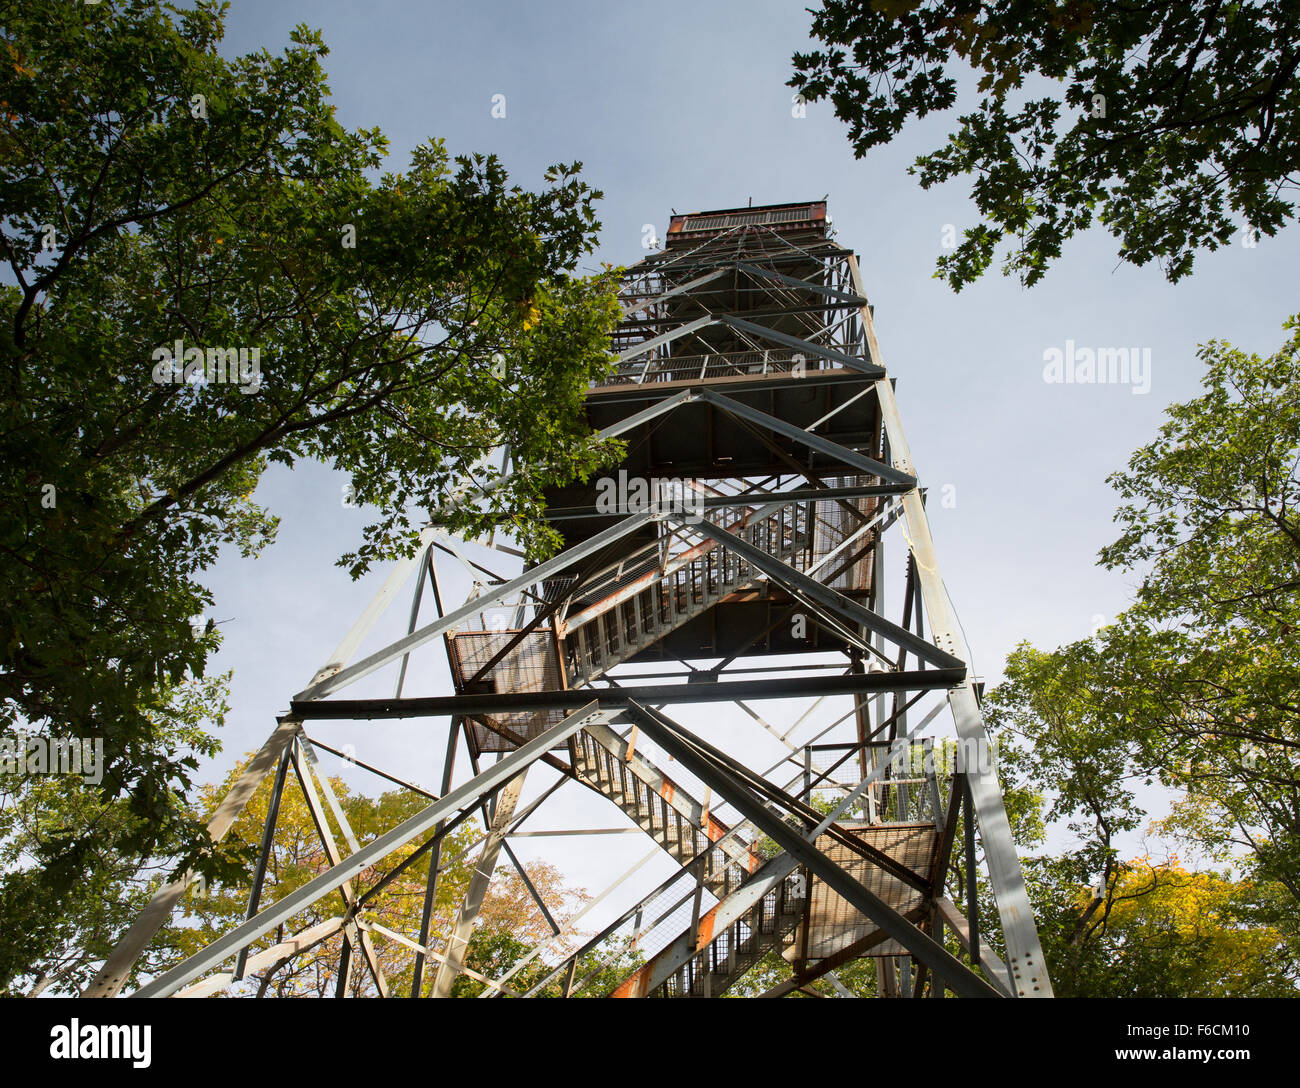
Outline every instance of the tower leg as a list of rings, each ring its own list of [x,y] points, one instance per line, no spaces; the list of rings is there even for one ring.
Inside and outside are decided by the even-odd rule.
[[[997,904],[1016,994],[1022,997],[1051,997],[1052,989],[998,781],[992,762],[988,735],[969,673],[965,681],[948,694],[961,752],[976,752],[976,766],[957,769],[966,771],[977,817],[992,889]],[[958,628],[943,583],[919,488],[914,488],[903,495],[904,521],[935,644],[958,656]],[[876,389],[895,467],[912,473],[913,465],[890,380],[876,381]],[[869,308],[865,305],[860,312],[872,361],[880,365],[882,357]],[[855,287],[862,295],[862,283],[856,259],[849,258]]]
[[[464,898],[463,904],[447,946],[446,957],[436,974],[432,997],[447,997],[456,978],[460,973],[473,926],[489,887],[506,833],[513,819],[515,810],[523,788],[526,770],[506,784],[498,794],[488,835]]]
[[[193,879],[193,875],[187,872],[158,891],[113,949],[103,966],[81,996],[86,997],[115,997],[124,985],[132,967],[165,923]],[[208,824],[208,832],[214,842],[221,840],[238,817],[264,777],[273,769],[300,727],[297,721],[286,718],[280,722],[220,804]]]

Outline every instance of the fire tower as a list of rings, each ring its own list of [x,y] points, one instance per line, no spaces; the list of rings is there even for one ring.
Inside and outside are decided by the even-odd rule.
[[[593,429],[626,441],[626,459],[609,476],[552,492],[547,513],[566,541],[560,554],[511,577],[465,557],[465,543],[426,528],[420,551],[398,565],[353,629],[301,693],[210,822],[210,833],[223,836],[263,777],[273,776],[272,800],[244,923],[137,991],[142,996],[211,994],[340,934],[340,993],[359,970],[377,995],[394,996],[376,948],[401,946],[415,963],[411,994],[446,995],[461,972],[484,984],[483,996],[721,996],[761,963],[784,977],[763,995],[787,995],[821,980],[845,993],[835,971],[868,956],[879,996],[1052,996],[979,705],[927,522],[924,499],[853,252],[832,240],[825,201],[673,215],[664,245],[626,273],[612,374],[589,391],[586,410]],[[672,877],[636,892],[634,865],[594,900],[625,903],[598,929],[558,925],[511,850],[511,837],[561,789],[599,793],[673,863]],[[407,718],[447,725],[442,788],[419,813],[362,847],[353,835],[306,730],[315,719]],[[500,978],[467,972],[463,953],[498,864],[516,865],[556,934]],[[277,811],[293,770],[332,867],[274,903],[261,902]],[[445,834],[467,820],[481,820],[477,863],[449,938],[431,938],[430,919]],[[161,890],[116,948],[87,994],[110,997],[187,889],[188,873]],[[372,912],[392,874],[423,857],[430,861],[421,931],[400,933],[379,924]],[[456,690],[442,697],[402,697],[414,650],[442,642]],[[357,658],[368,630],[412,581],[408,635]],[[450,608],[439,590],[439,559],[472,569],[476,587],[465,604]],[[708,741],[682,719],[707,707],[740,721],[733,739]],[[393,698],[339,699],[348,684],[384,668],[396,676]],[[308,905],[342,894],[340,914],[295,931]],[[776,700],[803,700],[802,714],[773,723],[758,708]],[[776,763],[752,760],[754,729],[779,743]],[[536,800],[522,803],[529,769],[549,783]],[[457,752],[466,752],[473,775],[453,787]],[[431,594],[438,616],[420,624],[419,611]]]

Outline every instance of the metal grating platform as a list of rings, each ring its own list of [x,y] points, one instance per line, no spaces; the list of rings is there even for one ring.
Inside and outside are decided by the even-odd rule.
[[[482,678],[474,687],[474,691],[495,693],[554,690],[563,686],[552,633],[548,629],[530,633]],[[459,689],[517,634],[516,630],[497,631],[463,631],[448,638],[455,681]],[[566,712],[557,708],[544,711],[505,713],[484,720],[518,735],[525,741],[531,740],[562,720]],[[486,752],[508,752],[518,747],[476,719],[470,719],[469,737],[476,755]]]
[[[786,958],[816,960],[828,957],[878,932],[877,927],[822,881],[814,879],[810,891],[806,944],[803,924]],[[882,851],[921,876],[930,877],[938,840],[937,831],[932,823],[869,825],[856,823],[843,825],[844,829],[861,841]],[[901,915],[923,904],[922,893],[890,875],[825,834],[817,840],[816,847]],[[889,940],[875,946],[864,954],[872,956],[886,956],[907,954],[895,941]]]

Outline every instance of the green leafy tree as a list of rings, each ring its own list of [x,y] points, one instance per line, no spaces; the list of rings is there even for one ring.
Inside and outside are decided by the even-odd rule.
[[[377,129],[347,131],[335,121],[320,62],[327,51],[318,34],[299,26],[284,53],[221,57],[224,6],[204,0],[185,10],[140,0],[91,5],[35,0],[7,6],[0,31],[0,250],[8,270],[0,295],[0,728],[103,738],[108,759],[102,800],[126,804],[124,818],[96,829],[97,844],[67,838],[30,876],[28,886],[44,881],[43,903],[65,896],[101,846],[125,858],[169,857],[216,878],[221,859],[184,803],[192,768],[157,739],[185,717],[168,695],[188,678],[201,678],[214,643],[210,624],[191,624],[212,602],[201,578],[223,546],[252,557],[274,536],[276,518],[252,499],[264,468],[314,459],[351,474],[354,504],[370,512],[356,548],[339,560],[354,576],[408,549],[429,518],[468,534],[503,528],[540,556],[559,540],[539,516],[543,488],[592,472],[617,446],[592,439],[581,411],[585,387],[608,370],[608,333],[618,314],[612,270],[586,277],[572,271],[596,243],[595,191],[579,178],[579,164],[553,166],[536,193],[512,184],[495,156],[451,156],[438,139],[416,147],[405,171],[383,173],[386,142]]]
[[[7,925],[0,941],[0,994],[35,997],[45,993],[76,994],[87,984],[120,935],[144,907],[173,859],[124,856],[114,844],[142,831],[134,826],[144,819],[124,797],[106,799],[83,760],[83,775],[0,773],[0,902]],[[189,768],[198,755],[214,755],[218,744],[203,726],[224,720],[227,676],[185,682],[170,696],[170,714],[159,722],[154,740],[158,757],[179,758]],[[213,850],[218,872],[241,873],[249,858],[239,844],[227,841]],[[128,984],[158,970],[167,952],[152,945],[134,966]],[[69,891],[63,892],[47,877],[50,864],[69,869]]]
[[[1300,691],[1300,387],[1300,322],[1291,320],[1281,349],[1264,358],[1215,340],[1200,349],[1206,368],[1203,396],[1172,407],[1156,441],[1135,453],[1126,470],[1111,477],[1124,502],[1116,516],[1123,534],[1101,554],[1109,569],[1142,572],[1134,604],[1100,639],[1105,652],[1126,675],[1124,686],[1143,709],[1132,717],[1144,761],[1185,792],[1171,827],[1220,850],[1247,849],[1257,881],[1278,883],[1300,908]]]
[[[1139,744],[1115,707],[1123,698],[1122,680],[1109,671],[1111,663],[1097,644],[1085,640],[1047,654],[1023,643],[1007,660],[1004,682],[991,692],[986,705],[990,722],[1004,734],[998,762],[1012,785],[1035,783],[1043,819],[1034,840],[1040,844],[1049,824],[1069,832],[1076,846],[1069,854],[1069,879],[1073,885],[1112,884],[1120,868],[1120,837],[1145,825],[1147,817],[1136,790],[1147,774],[1140,765]],[[1031,844],[1020,828],[1012,826],[1018,842]]]
[[[1098,222],[1120,241],[1119,256],[1137,265],[1158,260],[1170,282],[1189,274],[1197,251],[1225,246],[1242,228],[1271,236],[1295,215],[1287,193],[1296,187],[1300,158],[1300,11],[1292,4],[1254,4],[1201,0],[1172,4],[1154,0],[1112,5],[1084,0],[825,0],[813,18],[812,35],[824,48],[795,55],[793,85],[810,101],[830,98],[858,157],[894,139],[909,123],[957,106],[964,108],[944,146],[918,158],[910,170],[926,188],[972,174],[971,194],[981,218],[952,253],[939,258],[936,274],[957,291],[983,274],[1000,248],[1005,249],[1004,273],[1035,284],[1071,236]]]
[[[1296,996],[1300,978],[1297,914],[1279,883],[1238,880],[1213,870],[1188,871],[1174,858],[1161,862],[1122,858],[1120,836],[1149,824],[1138,789],[1160,771],[1147,765],[1143,745],[1123,721],[1110,715],[1098,648],[1087,641],[1047,654],[1022,646],[1007,664],[1008,680],[994,692],[993,718],[1015,722],[1018,736],[1004,739],[999,762],[1012,795],[1027,795],[1026,784],[1048,787],[1039,797],[1045,824],[1071,836],[1060,853],[1025,856],[1023,866],[1056,994],[1066,997]],[[1045,834],[1025,835],[1031,824],[1013,821],[1013,831],[1023,851],[1044,845]],[[994,905],[981,885],[981,911],[989,918]],[[1167,822],[1149,825],[1149,830],[1168,830]]]
[[[272,794],[272,776],[263,780],[226,836],[250,863],[230,881],[197,881],[186,894],[182,921],[158,943],[172,946],[169,968],[235,927],[245,917],[252,862],[256,857]],[[329,867],[329,858],[293,770],[289,771],[283,791],[261,901],[264,906],[283,898]],[[248,975],[248,988],[257,996],[333,996],[344,936],[336,931],[321,943]],[[424,807],[428,801],[412,791],[392,790],[374,798],[352,793],[341,779],[330,780],[352,832],[363,846]],[[365,918],[401,932],[418,934],[428,870],[427,856],[417,861],[386,889]],[[340,893],[312,904],[251,945],[250,952],[261,951],[344,913],[344,901]],[[469,879],[468,869],[455,856],[472,841],[472,831],[463,827],[450,835],[443,860],[448,868],[436,902],[438,927],[454,908],[453,896]],[[373,941],[379,966],[398,993],[403,977],[409,993],[412,968],[406,946],[375,937]],[[244,767],[235,766],[222,782],[201,788],[198,801],[206,818],[216,808]],[[366,869],[352,884],[362,891],[412,854],[419,843],[413,843],[394,853],[384,864]],[[350,996],[375,995],[377,989],[358,949],[350,980]],[[342,853],[350,853],[343,831],[326,805],[326,823]]]
[[[1089,916],[1111,904],[1115,888],[1132,874],[1120,859],[1118,835],[1141,828],[1146,816],[1139,789],[1160,785],[1172,792],[1174,810],[1154,827],[1189,854],[1237,868],[1246,878],[1233,893],[1233,908],[1251,923],[1279,933],[1294,981],[1300,961],[1300,883],[1295,860],[1300,849],[1300,624],[1300,470],[1300,325],[1292,320],[1280,351],[1264,358],[1213,340],[1199,352],[1206,367],[1201,397],[1172,406],[1156,440],[1139,450],[1111,481],[1124,500],[1116,516],[1122,535],[1100,553],[1105,566],[1139,576],[1133,605],[1095,636],[1045,653],[1023,643],[1007,660],[1005,682],[989,695],[990,718],[1022,742],[1010,750],[1017,781],[1036,784],[1051,796],[1045,817],[1073,832],[1078,846],[1043,869],[1042,880],[1058,917],[1073,916],[1079,888],[1098,888]]]
[[[1072,858],[1035,858],[1028,867],[1027,877],[1057,997],[1105,998],[1300,997],[1300,978],[1293,937],[1268,919],[1269,907],[1258,886],[1211,871],[1188,871],[1175,859],[1157,863],[1143,857],[1115,864],[1113,881],[1101,890],[1074,883]]]
[[[609,941],[578,957],[574,973],[572,998],[603,998],[646,961],[643,953],[630,947],[629,940]],[[498,919],[489,917],[476,928],[470,940],[465,965],[490,979],[502,977],[515,968],[531,951],[536,940],[522,940],[517,932],[501,925]],[[506,984],[516,995],[530,992],[551,974],[554,965],[539,957],[528,961]],[[476,998],[487,988],[484,983],[464,974],[456,979],[451,992],[453,998]],[[542,987],[534,996],[545,998],[563,998],[567,974],[566,970]]]

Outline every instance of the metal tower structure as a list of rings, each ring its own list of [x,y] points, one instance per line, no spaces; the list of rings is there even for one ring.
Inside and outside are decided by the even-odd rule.
[[[209,823],[214,838],[224,835],[264,776],[275,776],[246,922],[137,991],[142,996],[212,993],[342,932],[339,993],[353,971],[368,971],[375,994],[390,995],[375,943],[400,943],[414,959],[412,994],[446,995],[461,972],[484,983],[483,996],[720,996],[760,963],[785,975],[765,996],[793,993],[820,979],[847,994],[835,972],[868,956],[879,996],[1051,996],[1051,991],[979,705],[927,522],[924,500],[854,253],[833,240],[824,201],[674,215],[664,245],[626,273],[612,374],[588,392],[592,428],[626,440],[627,457],[614,474],[549,494],[547,511],[566,543],[557,556],[509,577],[466,557],[467,544],[426,528],[418,553],[397,566],[352,630],[293,703]],[[671,877],[651,888],[636,888],[637,863],[595,899],[611,920],[596,932],[557,924],[510,847],[521,826],[563,789],[597,793],[673,863]],[[305,728],[314,721],[407,718],[448,725],[442,789],[421,812],[362,847],[352,832]],[[523,989],[518,966],[496,979],[467,970],[464,951],[498,862],[516,865],[556,934],[527,955],[542,979]],[[269,906],[261,895],[279,804],[292,768],[332,866]],[[481,816],[480,851],[449,940],[433,941],[429,922],[447,832]],[[161,891],[116,947],[87,995],[111,996],[186,890],[188,873]],[[421,932],[399,933],[378,923],[373,912],[392,876],[421,856],[431,858]],[[456,690],[442,697],[402,696],[413,652],[442,641]],[[355,660],[368,631],[411,579],[415,583],[406,635]],[[342,913],[268,946],[268,936],[318,900],[342,894]],[[464,605],[444,609],[437,557],[462,563],[477,581]],[[393,698],[339,699],[349,684],[385,668],[396,674]],[[774,725],[756,708],[764,699],[803,705],[795,720]],[[714,729],[686,725],[689,707],[710,706]],[[455,756],[465,750],[473,775],[453,787]],[[540,797],[522,803],[527,774],[546,777]],[[755,733],[778,757],[754,763]],[[431,593],[438,617],[420,625],[419,610]],[[901,537],[895,559],[886,564],[886,541]]]

